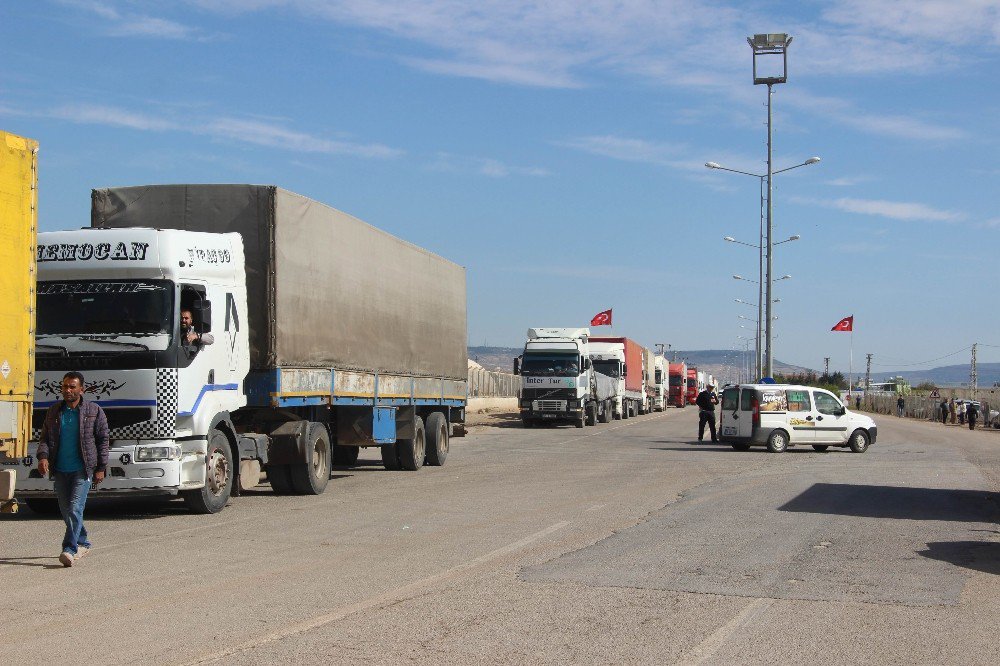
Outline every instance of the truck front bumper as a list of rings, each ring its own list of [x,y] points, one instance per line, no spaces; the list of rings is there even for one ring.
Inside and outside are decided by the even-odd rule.
[[[200,488],[205,484],[206,466],[205,461],[206,445],[204,441],[197,440],[180,443],[170,440],[151,440],[132,443],[114,442],[110,449],[105,479],[100,485],[92,488],[91,495],[175,495],[182,490]],[[21,460],[0,459],[0,469],[14,469],[16,473],[16,493],[18,497],[54,497],[53,481],[42,476],[37,469],[37,444],[29,444],[29,455]]]

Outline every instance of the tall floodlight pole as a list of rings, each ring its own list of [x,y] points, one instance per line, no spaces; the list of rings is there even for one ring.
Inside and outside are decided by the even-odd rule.
[[[765,375],[770,378],[773,373],[773,353],[772,342],[773,338],[772,319],[772,234],[773,230],[772,179],[772,85],[787,82],[787,49],[793,39],[783,32],[772,34],[756,34],[748,40],[753,52],[753,71],[754,85],[767,84],[767,106],[768,110],[767,129],[767,205],[766,236],[765,303],[766,307],[765,322]],[[758,57],[781,56],[781,73],[774,76],[758,76]]]

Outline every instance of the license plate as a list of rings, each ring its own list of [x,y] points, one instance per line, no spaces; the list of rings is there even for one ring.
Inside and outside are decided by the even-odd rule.
[[[724,427],[723,429],[723,433],[721,434],[728,435],[735,435],[737,430],[735,427]]]

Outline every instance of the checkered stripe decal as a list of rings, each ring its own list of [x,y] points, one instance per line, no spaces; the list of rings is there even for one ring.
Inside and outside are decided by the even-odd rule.
[[[176,368],[158,368],[156,376],[156,396],[157,400],[156,415],[154,420],[117,428],[111,430],[110,435],[112,439],[135,439],[170,438],[175,435],[176,421],[178,406],[178,372]]]

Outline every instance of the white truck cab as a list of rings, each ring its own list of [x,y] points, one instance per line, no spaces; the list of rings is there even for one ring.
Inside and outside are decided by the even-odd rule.
[[[724,388],[721,399],[720,438],[738,450],[747,450],[754,445],[764,445],[772,452],[783,452],[789,446],[804,445],[811,446],[818,451],[824,451],[831,446],[846,447],[857,453],[862,453],[877,440],[877,426],[870,417],[848,410],[835,395],[823,389],[809,386],[774,384],[743,384]]]

